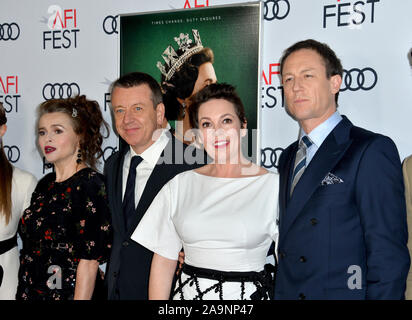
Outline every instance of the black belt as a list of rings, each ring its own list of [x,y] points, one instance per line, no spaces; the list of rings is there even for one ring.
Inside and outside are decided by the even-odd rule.
[[[235,272],[229,271],[231,272],[216,270],[201,268],[196,267],[184,264],[182,270],[187,275],[210,279],[218,281],[231,282],[236,282],[245,281],[247,282],[252,281],[257,281],[261,280],[261,275],[257,272]]]
[[[0,241],[0,255],[8,251],[16,246],[17,246],[17,234],[12,237],[12,238],[2,241]]]

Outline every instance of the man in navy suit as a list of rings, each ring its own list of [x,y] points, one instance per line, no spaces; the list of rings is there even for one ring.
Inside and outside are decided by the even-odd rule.
[[[337,111],[337,100],[343,73],[342,65],[332,50],[326,45],[313,40],[307,40],[296,43],[284,52],[280,68],[288,114],[299,123],[300,129],[299,139],[282,152],[279,162],[280,184],[280,203],[278,257],[278,267],[275,292],[275,299],[403,299],[410,260],[407,245],[408,236],[401,164],[395,144],[390,138],[355,126]]]

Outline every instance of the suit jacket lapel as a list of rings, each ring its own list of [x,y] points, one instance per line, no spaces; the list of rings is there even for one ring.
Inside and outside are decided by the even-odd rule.
[[[116,224],[122,233],[122,234],[126,234],[126,230],[123,216],[122,201],[123,176],[123,169],[124,159],[128,149],[123,149],[119,155],[120,160],[114,162],[113,178],[114,188],[114,197],[112,197],[114,203],[113,207],[115,208],[115,212],[112,216],[116,219]]]
[[[283,220],[283,216],[285,212],[289,199],[289,183],[292,167],[293,169],[294,160],[298,146],[296,141],[292,146],[285,151],[284,160],[281,161],[286,164],[282,168],[278,168],[283,171],[280,174],[280,178],[279,187],[280,185],[279,194],[279,206],[281,209],[281,213],[279,216],[279,223],[282,224]]]
[[[349,137],[350,129],[353,126],[347,118],[343,116],[343,119],[327,137],[304,172],[295,188],[293,193],[283,213],[284,213],[282,220],[280,235],[281,239],[284,237],[288,230],[311,197],[314,192],[320,185],[325,176],[333,169],[345,153],[352,141]]]

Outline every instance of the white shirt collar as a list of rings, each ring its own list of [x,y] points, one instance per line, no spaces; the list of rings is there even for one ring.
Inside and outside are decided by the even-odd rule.
[[[323,142],[330,133],[342,119],[342,117],[338,111],[335,111],[328,119],[319,125],[314,129],[307,135],[302,128],[300,130],[299,140],[302,136],[306,135],[308,136],[314,145],[318,148],[320,147]]]
[[[133,156],[137,155],[142,157],[144,162],[148,163],[152,168],[154,168],[158,161],[162,152],[166,146],[169,141],[169,139],[165,133],[169,130],[164,129],[162,129],[161,128],[162,132],[158,139],[150,146],[143,152],[141,154],[137,154],[130,145],[130,150],[128,153],[128,162],[130,165],[130,160]]]

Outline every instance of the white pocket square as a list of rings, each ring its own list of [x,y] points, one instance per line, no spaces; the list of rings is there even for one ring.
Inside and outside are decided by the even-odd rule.
[[[343,183],[344,181],[342,179],[335,175],[331,173],[328,173],[323,180],[322,179],[321,185],[327,185]]]

